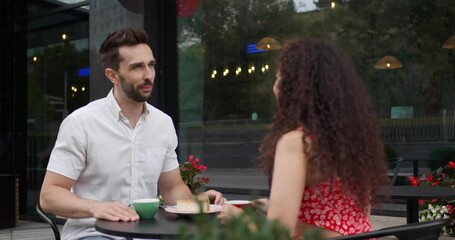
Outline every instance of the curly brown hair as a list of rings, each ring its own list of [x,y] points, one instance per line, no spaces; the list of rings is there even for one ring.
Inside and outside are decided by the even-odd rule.
[[[321,175],[331,178],[338,177],[347,191],[358,201],[359,206],[365,207],[375,200],[375,189],[388,183],[385,152],[380,133],[379,123],[369,95],[362,80],[358,75],[353,64],[348,56],[333,44],[324,40],[302,39],[287,43],[283,49],[279,60],[278,69],[281,79],[278,83],[277,109],[268,132],[263,140],[260,150],[261,165],[266,171],[270,179],[272,178],[275,150],[279,138],[285,133],[303,127],[303,137],[304,150],[309,160],[309,165],[312,170],[317,170]],[[304,140],[310,137],[315,140],[310,143]]]

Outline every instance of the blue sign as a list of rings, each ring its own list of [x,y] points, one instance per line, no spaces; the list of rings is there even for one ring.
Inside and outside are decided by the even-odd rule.
[[[263,52],[265,52],[265,50],[261,50],[256,48],[256,44],[249,44],[249,46],[248,44],[246,48],[247,52],[245,53],[249,54]]]
[[[81,68],[79,69],[78,70],[78,76],[81,77],[89,76],[90,72],[90,68]]]

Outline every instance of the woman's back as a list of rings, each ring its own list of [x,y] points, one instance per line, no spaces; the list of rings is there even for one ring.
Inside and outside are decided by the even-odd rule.
[[[370,231],[371,227],[369,219],[369,207],[365,208],[359,207],[359,205],[350,193],[343,190],[341,180],[339,178],[322,181],[314,185],[305,187],[304,193],[302,199],[298,219],[301,222],[339,233],[343,235],[355,234]]]
[[[269,130],[261,146],[261,155],[262,165],[271,179],[271,191],[268,218],[278,219],[291,229],[298,229],[305,223],[343,234],[357,233],[369,230],[368,210],[375,197],[372,193],[387,182],[385,154],[379,131],[379,123],[367,90],[363,81],[357,74],[354,66],[347,55],[334,45],[326,41],[302,39],[286,44],[280,58],[276,81],[273,89],[278,102],[276,111]],[[287,204],[285,208],[278,206],[283,203]]]

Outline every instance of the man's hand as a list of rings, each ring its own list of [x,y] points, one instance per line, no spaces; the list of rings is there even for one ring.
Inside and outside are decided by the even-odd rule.
[[[93,217],[97,219],[103,219],[113,221],[135,221],[139,219],[138,215],[133,209],[126,205],[119,202],[98,202],[94,201],[88,204],[88,208]]]
[[[221,196],[223,195],[219,192],[214,190],[208,190],[208,191],[200,193],[199,195],[207,195],[210,200],[210,202],[212,202],[217,205],[223,205],[226,199]]]

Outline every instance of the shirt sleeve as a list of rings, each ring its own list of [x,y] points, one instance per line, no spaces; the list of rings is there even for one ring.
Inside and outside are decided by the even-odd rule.
[[[48,165],[46,170],[65,176],[74,180],[77,180],[82,171],[85,167],[86,161],[86,148],[84,144],[84,136],[81,131],[81,127],[77,120],[70,115],[66,118],[65,118],[60,127],[55,145],[51,153]]]
[[[178,142],[178,139],[173,125],[171,120],[167,122],[169,122],[169,140],[167,149],[165,155],[164,164],[163,162],[162,172],[167,172],[175,169],[180,166],[179,165],[177,158],[176,150]]]

